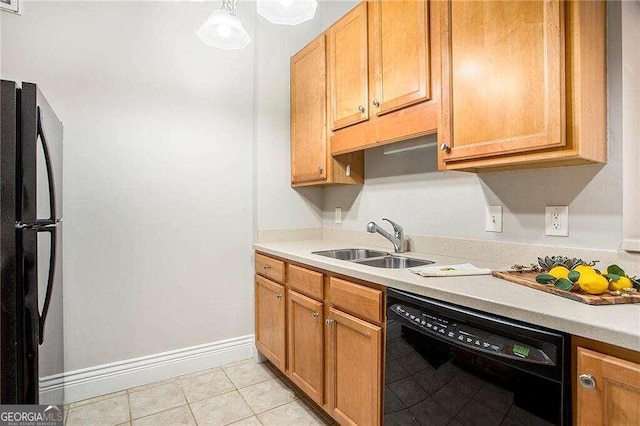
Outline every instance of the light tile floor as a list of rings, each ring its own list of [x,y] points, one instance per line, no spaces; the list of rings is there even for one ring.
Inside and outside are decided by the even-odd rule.
[[[303,426],[328,425],[333,423],[329,417],[311,402],[274,367],[269,363],[256,363],[253,358],[228,365],[138,387],[70,404],[66,407],[65,424],[69,426],[111,426],[120,425],[141,426],[216,425],[244,425]]]

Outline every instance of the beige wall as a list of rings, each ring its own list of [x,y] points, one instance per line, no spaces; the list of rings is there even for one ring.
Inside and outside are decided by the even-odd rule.
[[[254,44],[241,51],[225,52],[204,45],[194,33],[216,5],[212,3],[180,2],[24,2],[22,16],[2,14],[2,78],[38,82],[65,125],[64,264],[66,370],[72,370],[253,333],[252,300],[252,212],[253,74]],[[249,33],[253,35],[254,4],[241,4],[239,14]]]

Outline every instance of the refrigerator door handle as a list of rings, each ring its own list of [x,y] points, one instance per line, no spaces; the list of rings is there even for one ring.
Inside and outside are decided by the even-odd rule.
[[[50,217],[47,219],[52,223],[56,223],[57,216],[56,207],[56,201],[55,184],[52,163],[44,129],[42,125],[42,116],[40,107],[38,105],[37,110],[37,134],[42,144],[43,149],[48,180],[49,198],[49,207]],[[41,222],[40,218],[37,222]]]
[[[39,316],[39,344],[42,345],[44,341],[44,328],[53,290],[55,275],[55,271],[57,255],[57,229],[55,225],[51,227],[44,227],[39,229],[35,232],[46,232],[50,233],[50,255],[47,286],[42,312]]]
[[[30,229],[40,232],[46,232],[50,233],[50,255],[48,277],[46,292],[42,312],[39,316],[39,344],[41,345],[44,341],[44,328],[53,290],[55,275],[55,270],[57,254],[57,223],[61,220],[57,219],[55,192],[55,185],[52,164],[45,133],[42,125],[41,110],[39,106],[37,108],[37,134],[42,144],[47,172],[49,195],[50,218],[46,219],[38,219],[35,224],[31,224]]]

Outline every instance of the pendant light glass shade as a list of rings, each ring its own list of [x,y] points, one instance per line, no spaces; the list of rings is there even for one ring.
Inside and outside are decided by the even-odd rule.
[[[223,4],[221,9],[213,11],[205,22],[201,26],[197,32],[197,36],[206,44],[214,47],[227,50],[236,49],[242,49],[248,45],[252,40],[244,28],[240,20],[235,14],[235,0],[223,0]]]
[[[290,25],[296,25],[311,19],[314,17],[317,6],[317,0],[257,0],[257,12],[269,21],[275,24]]]

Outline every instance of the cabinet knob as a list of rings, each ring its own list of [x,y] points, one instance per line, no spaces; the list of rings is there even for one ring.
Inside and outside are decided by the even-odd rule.
[[[443,143],[440,145],[440,149],[445,152],[449,152],[450,151],[450,147],[447,144]]]
[[[321,166],[318,167],[318,171],[321,175],[322,174],[324,170],[325,169]]]
[[[276,293],[276,297],[279,299],[283,298],[282,297],[282,294],[278,293]]]
[[[579,382],[581,386],[587,389],[594,389],[596,386],[596,382],[594,378],[589,374],[581,374],[578,378]]]
[[[365,109],[361,104],[358,108],[358,110],[362,113],[366,112],[365,111]]]
[[[372,102],[374,106],[378,107],[380,106],[380,102],[377,100],[373,100],[373,102]]]
[[[263,269],[266,270],[269,268],[269,265],[263,265]]]
[[[319,317],[319,313],[317,312],[312,312],[312,316],[315,320],[316,319]]]
[[[325,323],[330,326],[335,321],[332,319],[327,319],[326,318]]]

